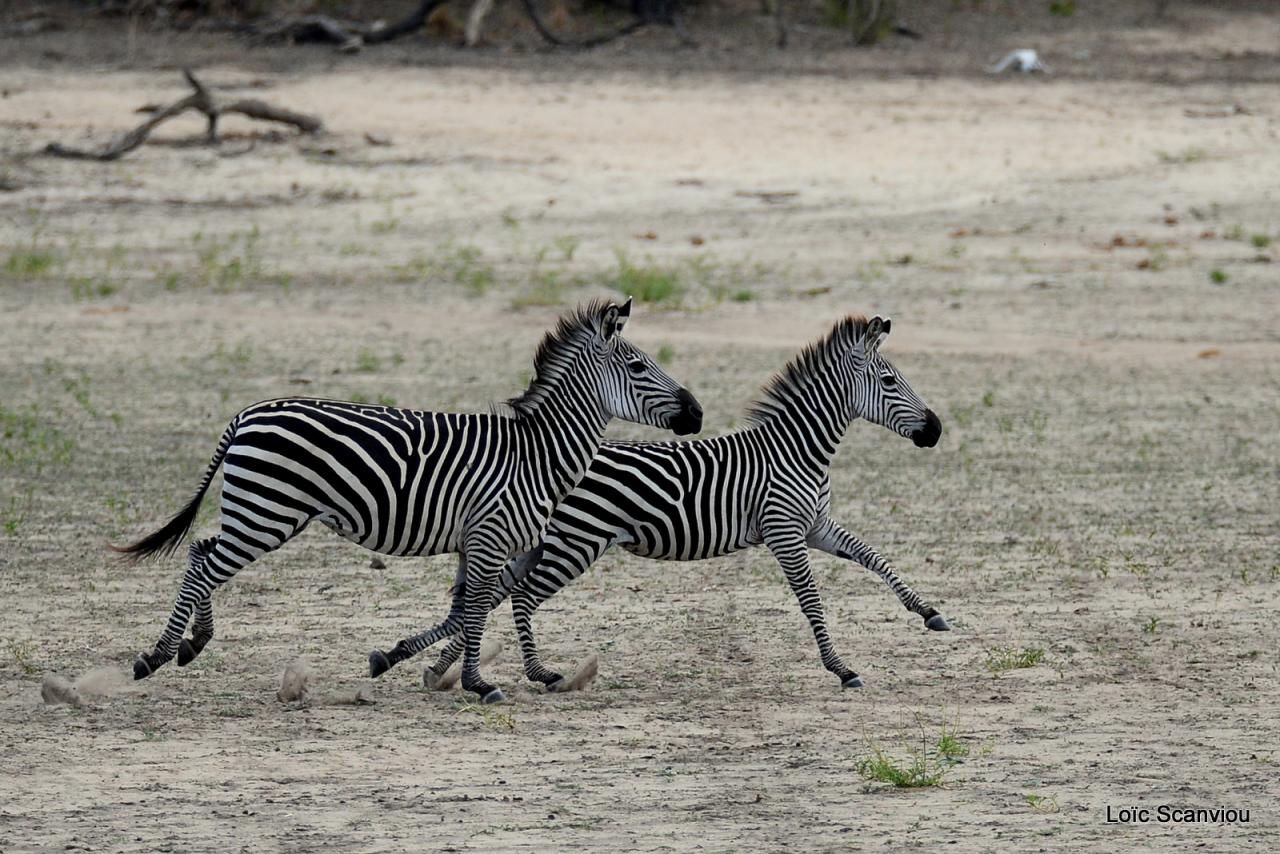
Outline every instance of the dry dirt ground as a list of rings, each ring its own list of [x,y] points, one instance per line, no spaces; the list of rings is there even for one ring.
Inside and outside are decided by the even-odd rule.
[[[331,134],[301,141],[231,121],[220,149],[191,144],[198,120],[173,122],[154,144],[110,165],[25,156],[51,140],[101,140],[132,125],[138,104],[179,97],[181,83],[156,44],[154,68],[10,58],[0,67],[0,420],[0,850],[387,850],[1275,850],[1280,844],[1277,706],[1280,306],[1277,283],[1280,90],[1258,83],[734,73],[601,72],[548,57],[467,67],[382,65],[370,56],[285,73],[282,52],[263,58],[210,41],[207,79],[324,115]],[[628,334],[694,388],[708,411],[707,434],[731,430],[762,380],[845,311],[881,312],[896,321],[885,350],[944,420],[943,442],[925,452],[874,426],[854,424],[833,470],[835,510],[951,618],[953,633],[928,634],[869,573],[826,556],[813,559],[837,645],[868,687],[846,692],[820,667],[807,625],[767,553],[694,564],[655,563],[614,553],[540,612],[537,625],[548,661],[566,668],[597,653],[601,676],[583,693],[547,697],[522,681],[507,608],[489,624],[507,650],[488,670],[512,702],[481,711],[459,693],[427,693],[409,664],[369,685],[364,658],[442,613],[453,559],[369,561],[369,553],[316,529],[254,565],[217,594],[218,638],[195,664],[134,685],[124,672],[161,630],[183,569],[177,559],[131,568],[112,563],[103,547],[156,527],[190,495],[228,418],[259,398],[305,394],[477,411],[524,386],[535,342],[560,309],[590,295],[643,293]],[[1108,825],[1108,805],[1249,808],[1249,824]],[[1226,18],[1200,33],[1166,32],[1162,50],[1277,43],[1274,16]],[[286,663],[307,660],[316,692],[365,689],[374,705],[281,704],[275,694]],[[906,790],[864,779],[862,761],[878,752],[904,766],[922,754],[943,785]],[[51,674],[82,679],[83,707],[42,703],[41,681]],[[944,729],[968,754],[938,757]],[[655,437],[629,424],[614,435]]]

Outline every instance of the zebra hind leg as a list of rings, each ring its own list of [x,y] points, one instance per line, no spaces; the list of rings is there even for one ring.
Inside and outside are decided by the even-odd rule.
[[[213,621],[212,594],[195,603],[191,638],[180,640],[177,656],[178,667],[185,667],[198,656],[213,637],[214,632]],[[217,536],[193,542],[189,549],[189,565],[193,570],[202,565],[207,556],[212,550],[217,541]]]
[[[207,550],[201,549],[201,560],[191,560],[165,629],[151,652],[139,654],[133,668],[135,681],[147,678],[177,655],[187,626],[194,612],[197,618],[190,644],[193,659],[212,636],[212,609],[211,596],[214,590],[256,559],[282,545],[304,528],[308,518],[300,515],[285,529],[274,527],[269,530],[234,530],[237,546],[231,548],[219,535]],[[224,527],[228,509],[224,501]],[[194,545],[203,545],[207,540]]]

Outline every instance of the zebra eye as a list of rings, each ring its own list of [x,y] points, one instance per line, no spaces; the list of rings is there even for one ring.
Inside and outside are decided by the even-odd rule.
[[[639,360],[634,360],[627,363],[630,373],[634,376],[638,376],[646,372],[646,367],[643,361]]]
[[[882,384],[888,388],[892,388],[896,386],[896,379],[895,375],[886,373],[882,375]]]

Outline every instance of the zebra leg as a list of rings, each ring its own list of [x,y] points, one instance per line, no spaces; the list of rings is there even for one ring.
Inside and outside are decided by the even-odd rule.
[[[452,598],[451,608],[445,619],[434,626],[413,636],[401,640],[388,652],[376,649],[369,654],[369,670],[371,678],[377,678],[394,666],[418,654],[443,639],[455,635],[462,630],[466,584],[466,557],[460,554],[454,582],[451,588]]]
[[[518,634],[524,670],[527,679],[544,684],[548,691],[555,692],[564,684],[564,676],[546,667],[541,662],[532,628],[532,615],[548,596],[533,593],[522,587],[512,594],[512,615]],[[561,585],[554,589],[559,590]]]
[[[605,540],[587,536],[561,529],[547,533],[540,559],[528,569],[521,583],[511,593],[513,620],[517,630],[526,679],[544,684],[549,692],[559,692],[566,684],[563,675],[544,666],[541,661],[532,629],[532,615],[543,603],[585,572],[606,551],[618,542],[619,532]]]
[[[507,556],[485,542],[467,549],[468,562],[463,623],[464,652],[461,679],[463,688],[476,694],[487,704],[502,702],[505,698],[502,691],[484,680],[479,671],[479,654],[483,632],[491,609],[495,586]]]
[[[494,589],[491,599],[491,610],[496,609],[508,596],[512,590],[517,588],[540,560],[543,554],[544,546],[540,545],[517,557],[506,564]],[[423,670],[423,682],[425,687],[432,688],[464,651],[464,641],[460,635],[455,635],[441,653],[436,662]]]
[[[765,543],[781,567],[793,592],[799,601],[800,606],[812,629],[824,667],[838,677],[845,688],[862,688],[863,683],[858,674],[848,668],[835,650],[827,630],[822,602],[810,570],[808,552],[803,535],[797,529],[783,532],[765,533]]]
[[[198,634],[204,628],[212,632],[212,615],[211,596],[214,590],[256,559],[282,545],[304,528],[308,520],[303,516],[282,528],[271,528],[268,532],[257,527],[249,529],[238,524],[233,527],[227,525],[228,517],[225,504],[223,529],[200,561],[190,563],[178,596],[165,629],[151,653],[140,653],[134,663],[134,680],[147,678],[177,654],[187,625],[196,609],[204,612],[203,626],[199,621],[194,629]],[[209,638],[204,638],[200,645],[201,650]]]
[[[179,667],[184,667],[196,658],[214,635],[213,619],[212,594],[195,603],[191,638],[182,640],[179,644],[177,656]],[[189,567],[194,568],[203,563],[209,553],[217,542],[217,538],[206,538],[192,543],[189,549]]]
[[[465,646],[463,637],[460,633],[454,635],[440,654],[436,662],[423,670],[423,685],[430,690],[436,690],[439,681],[462,654]]]
[[[855,561],[881,578],[893,591],[906,609],[921,616],[927,628],[934,631],[947,631],[951,629],[945,618],[901,579],[884,558],[871,547],[830,519],[824,517],[812,530],[808,538],[809,545],[840,558]]]

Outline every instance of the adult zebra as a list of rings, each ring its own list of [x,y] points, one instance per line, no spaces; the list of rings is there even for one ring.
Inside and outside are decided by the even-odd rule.
[[[164,527],[133,545],[116,549],[134,559],[172,552],[186,535],[220,463],[224,469],[220,534],[191,544],[188,569],[168,623],[153,651],[139,655],[134,667],[135,680],[145,678],[177,654],[180,667],[194,659],[213,636],[212,592],[252,561],[279,547],[315,519],[365,548],[391,555],[428,555],[459,551],[468,594],[465,612],[466,687],[490,703],[502,699],[502,693],[479,677],[479,644],[496,580],[507,558],[533,548],[555,506],[580,479],[599,446],[608,421],[615,417],[667,428],[681,435],[700,431],[702,413],[697,401],[646,354],[620,337],[632,304],[595,302],[564,316],[537,349],[534,380],[523,394],[509,402],[510,413],[448,414],[316,399],[275,399],[251,406],[231,419],[193,500]],[[191,639],[182,638],[193,611],[195,616]]]
[[[608,549],[618,544],[635,555],[664,560],[699,560],[764,544],[778,561],[813,631],[824,666],[849,689],[863,683],[835,651],[826,626],[822,602],[809,568],[808,547],[858,562],[885,580],[908,610],[920,614],[929,630],[948,631],[946,619],[903,582],[882,556],[831,518],[829,465],[848,426],[857,417],[876,423],[912,440],[917,447],[935,447],[942,433],[941,422],[878,349],[892,326],[888,319],[849,317],[837,323],[825,338],[801,351],[764,389],[763,398],[748,410],[749,427],[726,436],[683,443],[605,442],[579,485],[556,508],[540,547],[508,564],[494,593],[494,607],[510,594],[527,677],[555,690],[566,685],[561,675],[541,665],[532,632],[532,613],[548,598],[581,574]],[[424,674],[426,685],[433,685],[462,649],[456,638]]]

